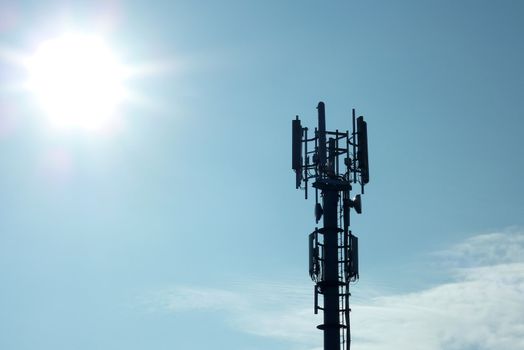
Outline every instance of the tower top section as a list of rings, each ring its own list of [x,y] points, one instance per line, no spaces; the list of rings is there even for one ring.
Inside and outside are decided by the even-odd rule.
[[[364,187],[369,181],[369,170],[367,124],[363,116],[356,117],[355,109],[352,110],[351,121],[352,131],[327,131],[326,126],[326,116],[325,105],[322,101],[317,104],[318,124],[313,133],[306,127],[302,126],[299,115],[292,122],[292,168],[296,174],[296,189],[301,188],[305,190],[305,197],[308,198],[308,185],[310,180],[314,180],[313,187],[318,188],[322,183],[343,186],[350,188],[356,184],[360,185],[361,193],[364,193]]]

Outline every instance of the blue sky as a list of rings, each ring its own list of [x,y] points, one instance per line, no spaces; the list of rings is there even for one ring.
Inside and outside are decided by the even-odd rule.
[[[368,123],[371,179],[363,199],[363,215],[353,217],[354,230],[360,239],[360,280],[352,290],[354,349],[377,350],[416,346],[422,350],[453,349],[522,349],[524,336],[524,188],[523,135],[524,87],[524,5],[517,1],[376,1],[198,1],[116,1],[110,2],[32,1],[0,2],[0,349],[196,349],[316,349],[322,345],[322,334],[314,326],[321,322],[312,315],[312,285],[307,274],[307,235],[314,228],[313,201],[303,201],[303,193],[295,191],[290,155],[291,121],[298,113],[307,126],[314,127],[316,103],[326,101],[327,128],[348,129],[351,107],[364,114]],[[122,127],[115,133],[100,135],[82,131],[58,132],[49,128],[32,95],[15,87],[25,74],[9,53],[29,53],[38,42],[69,29],[103,34],[125,63],[149,68],[148,73],[127,82],[140,98],[122,106]]]

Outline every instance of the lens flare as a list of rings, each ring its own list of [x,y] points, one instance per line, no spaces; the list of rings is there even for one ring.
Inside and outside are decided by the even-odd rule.
[[[74,34],[67,34],[62,36],[43,42],[29,59],[27,65],[29,76],[29,87],[48,116],[53,125],[60,128],[76,128],[94,130],[104,128],[111,123],[117,112],[118,107],[124,99],[125,91],[123,84],[124,76],[124,69],[106,44],[99,37]]]

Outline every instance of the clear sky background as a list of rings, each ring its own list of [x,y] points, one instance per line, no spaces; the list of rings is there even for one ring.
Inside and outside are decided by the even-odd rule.
[[[524,2],[513,0],[414,1],[172,1],[26,1],[0,2],[0,346],[7,350],[221,349],[242,350],[308,350],[322,347],[322,333],[314,327],[322,321],[313,315],[313,286],[307,272],[307,235],[314,229],[313,200],[304,201],[303,193],[295,190],[291,163],[291,121],[298,113],[306,126],[315,127],[317,102],[325,100],[328,129],[348,129],[351,107],[367,117],[371,179],[363,199],[363,215],[353,217],[354,231],[360,238],[360,281],[352,288],[353,349],[375,350],[408,348],[425,350],[524,349],[524,339]],[[32,95],[15,87],[25,74],[9,53],[30,53],[38,42],[69,29],[102,34],[125,63],[149,68],[148,73],[127,82],[139,98],[121,107],[122,125],[115,133],[99,134],[79,130],[66,132],[50,129]]]

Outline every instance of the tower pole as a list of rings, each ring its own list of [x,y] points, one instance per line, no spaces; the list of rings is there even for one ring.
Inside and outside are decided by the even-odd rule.
[[[324,322],[323,326],[324,336],[324,350],[340,350],[340,334],[339,311],[339,296],[338,241],[337,208],[338,210],[338,191],[333,189],[322,189],[323,196],[324,218],[323,216],[324,232],[324,273],[325,273],[321,288],[324,295]]]

